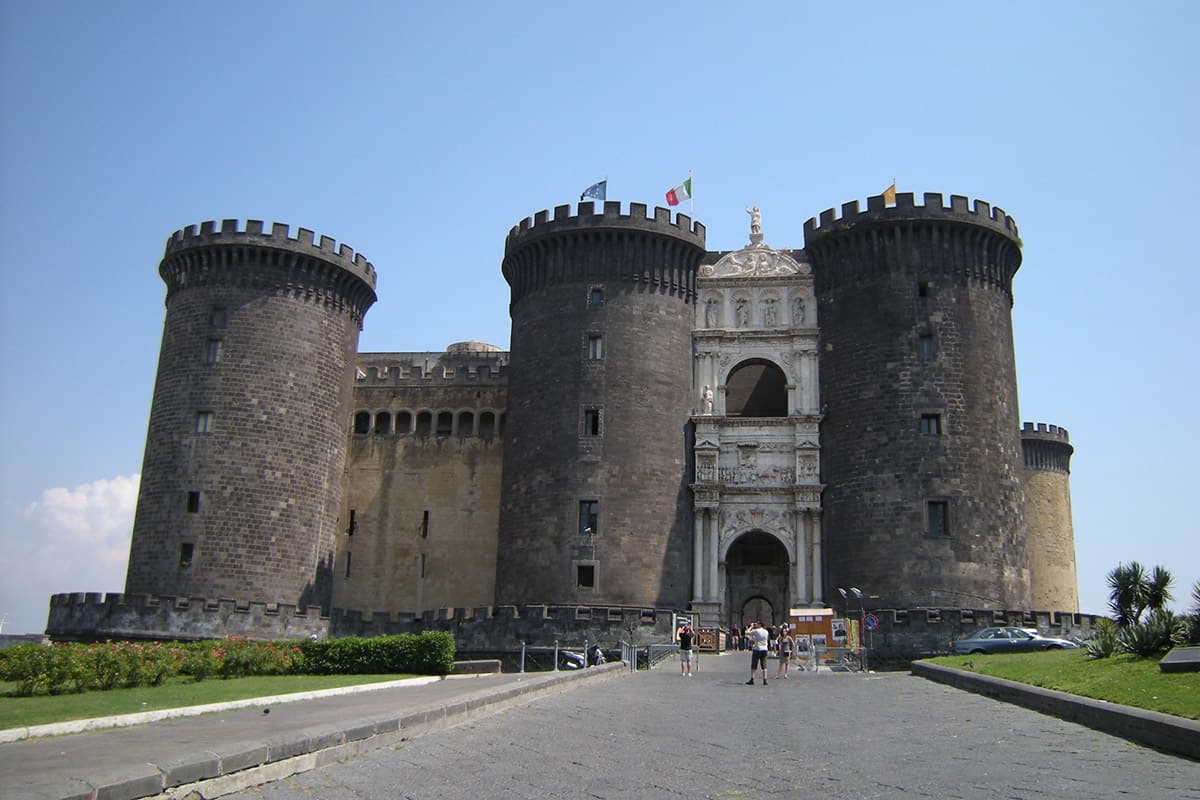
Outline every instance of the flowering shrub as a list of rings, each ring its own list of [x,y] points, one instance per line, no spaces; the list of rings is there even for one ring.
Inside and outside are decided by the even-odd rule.
[[[24,695],[159,685],[180,674],[198,682],[212,677],[231,678],[263,675],[302,674],[376,674],[399,673],[448,674],[453,667],[454,641],[451,635],[442,631],[367,638],[352,637],[302,642],[257,642],[238,637],[183,643],[139,642],[113,642],[89,644],[20,645],[0,651],[0,680],[15,682],[17,694]]]
[[[140,642],[114,642],[87,644],[22,645],[0,651],[0,680],[16,682],[16,693],[22,695],[161,685],[174,676],[184,675],[198,681],[214,676],[231,677],[287,674],[301,659],[301,648],[294,643],[252,642],[237,638],[223,640],[182,643]]]

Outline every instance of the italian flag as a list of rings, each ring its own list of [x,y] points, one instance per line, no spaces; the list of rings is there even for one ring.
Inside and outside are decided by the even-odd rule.
[[[666,199],[669,206],[676,206],[682,201],[688,199],[692,196],[692,180],[690,177],[680,185],[666,192]]]

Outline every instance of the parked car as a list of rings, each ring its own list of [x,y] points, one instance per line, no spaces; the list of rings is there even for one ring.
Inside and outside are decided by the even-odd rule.
[[[1056,649],[1076,649],[1078,645],[1066,639],[1045,637],[1018,627],[988,627],[952,642],[952,653],[957,654],[964,654],[1014,652],[1023,652]]]

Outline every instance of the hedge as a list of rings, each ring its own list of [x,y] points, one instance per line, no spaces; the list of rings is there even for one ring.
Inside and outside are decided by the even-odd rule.
[[[420,634],[404,634],[366,638],[352,637],[306,641],[301,644],[305,672],[311,674],[383,674],[395,672],[441,675],[449,674],[453,667],[455,648],[453,636],[444,632],[427,632]]]
[[[454,643],[452,635],[440,632],[364,638],[356,637],[297,642],[255,642],[236,637],[185,643],[135,642],[115,642],[88,644],[21,645],[0,650],[0,680],[16,683],[16,694],[59,693],[158,685],[179,674],[200,681],[211,677],[230,678],[261,675],[298,674],[386,674],[391,673],[448,674],[453,667]]]

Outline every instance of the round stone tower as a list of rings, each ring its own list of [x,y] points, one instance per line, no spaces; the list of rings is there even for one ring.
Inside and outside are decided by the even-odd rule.
[[[1074,537],[1070,495],[1070,461],[1073,451],[1067,430],[1053,425],[1026,422],[1021,431],[1026,498],[1026,515],[1028,522],[1032,608],[1038,610],[1078,613],[1079,606]]]
[[[698,266],[705,253],[704,226],[659,207],[649,219],[646,204],[631,204],[629,214],[621,215],[619,202],[607,202],[599,214],[592,203],[581,203],[574,217],[568,205],[555,208],[552,220],[545,210],[513,227],[506,240],[503,273],[510,286],[512,327],[496,589],[497,604],[580,603],[684,608],[690,597],[691,542],[688,425],[691,408],[691,338]]]
[[[348,247],[300,228],[294,240],[285,224],[264,232],[262,222],[225,220],[218,230],[212,221],[178,231],[168,240],[159,272],[167,287],[165,321],[132,540],[126,592],[245,600],[327,606],[350,415],[354,357],[363,316],[376,299],[374,267]]]
[[[929,606],[1030,609],[1029,562],[1021,469],[1022,459],[1011,319],[1012,279],[1022,260],[1016,223],[1001,210],[955,195],[946,207],[940,194],[925,194],[922,207],[906,192],[889,207],[881,196],[869,198],[866,212],[854,201],[805,223],[806,252],[813,265],[820,316],[820,388],[824,411],[821,433],[825,519],[826,587],[860,587],[871,606],[899,608]]]

